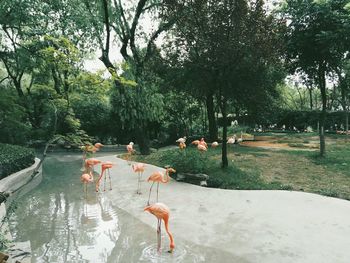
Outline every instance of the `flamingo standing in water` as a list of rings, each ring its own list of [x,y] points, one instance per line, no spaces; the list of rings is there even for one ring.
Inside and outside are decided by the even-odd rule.
[[[85,196],[87,199],[87,186],[88,184],[93,182],[93,178],[91,174],[85,173],[83,175],[82,173],[80,180],[81,178],[81,181],[84,185],[84,190]]]
[[[136,163],[138,164],[133,164],[132,167],[133,171],[138,173],[138,183],[137,194],[141,194],[141,181],[142,175],[145,169],[145,164],[143,163]]]
[[[160,252],[161,246],[161,223],[162,219],[164,221],[165,229],[169,237],[170,241],[170,248],[168,252],[172,253],[175,247],[173,236],[169,230],[168,222],[169,220],[170,211],[168,207],[165,204],[161,203],[155,203],[144,208],[144,211],[148,211],[156,217],[158,221],[157,226],[157,248],[158,252]]]
[[[152,189],[155,182],[157,182],[157,201],[158,203],[159,187],[159,183],[168,183],[170,179],[169,173],[174,173],[177,171],[172,168],[169,167],[168,169],[167,167],[165,173],[160,172],[158,171],[151,174],[147,180],[148,182],[152,180],[152,184],[150,188],[149,197],[147,204],[149,205],[150,198]]]
[[[235,142],[235,135],[231,137],[227,140],[228,145],[229,144],[234,144]]]
[[[101,163],[101,161],[95,158],[90,158],[85,160],[85,171],[90,174],[90,175],[93,180],[94,166],[96,165],[100,163]]]
[[[114,164],[112,162],[106,161],[108,162],[103,162],[101,165],[101,173],[96,183],[96,187],[95,188],[97,193],[99,191],[100,181],[101,181],[106,170],[107,170],[109,179],[110,185],[110,190],[112,190],[111,180],[110,171],[109,169],[113,167]],[[106,176],[105,174],[104,185],[104,190],[102,191],[105,191],[106,185],[107,174]]]

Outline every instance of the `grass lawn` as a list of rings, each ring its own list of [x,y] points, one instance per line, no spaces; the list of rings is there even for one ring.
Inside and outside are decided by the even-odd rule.
[[[133,160],[154,164],[159,166],[172,165],[175,169],[187,172],[204,172],[210,176],[208,183],[208,187],[213,187],[229,189],[273,189],[303,191],[350,200],[350,141],[346,141],[343,136],[333,136],[327,137],[327,156],[324,158],[319,158],[317,149],[304,151],[304,144],[313,143],[314,138],[309,135],[304,136],[301,134],[285,135],[279,136],[278,140],[285,143],[297,145],[292,148],[286,149],[268,149],[235,145],[228,150],[229,167],[225,169],[220,169],[221,155],[221,148],[213,149],[210,148],[207,153],[201,154],[194,148],[190,147],[186,148],[186,155],[177,149],[156,152],[148,156],[143,156],[137,155],[133,156]],[[276,136],[274,135],[273,140],[276,140]]]

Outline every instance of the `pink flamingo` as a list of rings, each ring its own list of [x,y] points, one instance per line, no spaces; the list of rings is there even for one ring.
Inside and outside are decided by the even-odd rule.
[[[169,237],[170,241],[170,248],[169,253],[172,253],[175,247],[173,236],[169,230],[169,224],[168,226],[169,221],[170,211],[168,207],[165,204],[161,203],[155,203],[155,204],[144,207],[144,211],[148,211],[156,217],[158,221],[157,226],[157,248],[158,252],[160,252],[161,246],[161,220],[163,220],[164,221],[165,229]]]
[[[202,144],[198,144],[197,149],[201,152],[207,151],[207,147],[204,147],[206,146]]]
[[[133,171],[138,173],[138,183],[137,194],[141,194],[141,181],[142,175],[145,169],[145,164],[143,163],[136,163],[138,164],[133,164],[132,167]]]
[[[93,182],[93,178],[91,174],[85,173],[81,175],[80,179],[81,181],[84,185],[84,190],[85,196],[87,199],[87,186],[88,184]]]
[[[95,147],[97,151],[101,149],[100,148],[104,146],[104,145],[98,142],[99,143],[95,143],[94,147]]]
[[[129,165],[130,165],[129,160],[130,157],[135,151],[133,148],[134,143],[132,142],[130,142],[126,147],[128,154],[127,153],[127,158],[126,158]]]
[[[108,162],[103,162],[101,165],[101,173],[96,183],[96,192],[100,191],[99,190],[100,182],[101,181],[106,170],[107,170],[110,184],[110,190],[112,190],[111,180],[110,171],[109,169],[113,167],[114,164],[112,162],[106,161]],[[105,191],[106,185],[106,180],[107,176],[105,174],[104,185],[104,190],[102,191]]]
[[[100,163],[101,163],[101,161],[95,158],[90,158],[85,160],[85,171],[89,173],[90,173],[92,179],[93,179],[94,167],[96,165]]]
[[[200,142],[198,143],[201,145],[206,146],[204,147],[208,148],[207,144],[204,139],[205,138],[201,138]]]
[[[157,201],[158,203],[159,187],[159,183],[167,183],[171,180],[170,179],[169,173],[174,173],[177,171],[172,168],[168,167],[170,168],[166,168],[165,173],[160,172],[158,171],[151,174],[147,180],[147,182],[152,181],[152,184],[150,188],[149,196],[147,204],[149,205],[150,198],[151,194],[152,188],[155,182],[157,182]]]
[[[219,146],[219,143],[216,141],[214,141],[211,145],[212,148],[215,148]]]
[[[191,142],[191,144],[196,145],[197,145],[201,142],[199,140],[195,140]]]

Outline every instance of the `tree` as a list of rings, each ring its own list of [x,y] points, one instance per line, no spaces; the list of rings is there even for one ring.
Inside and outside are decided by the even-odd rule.
[[[342,59],[349,50],[350,45],[350,41],[349,37],[350,33],[350,11],[349,0],[321,0],[317,1],[309,0],[287,0],[282,9],[283,18],[287,24],[285,35],[286,45],[286,58],[293,72],[301,71],[307,75],[309,79],[317,83],[321,93],[322,105],[322,109],[320,117],[320,129],[319,133],[320,139],[320,155],[325,156],[325,135],[324,130],[327,106],[326,76],[335,71]]]
[[[184,12],[183,16],[179,16],[175,33],[179,54],[178,58],[183,68],[190,64],[195,70],[196,76],[195,80],[201,79],[206,85],[209,96],[215,95],[223,117],[223,126],[222,167],[228,167],[227,152],[227,124],[228,104],[233,103],[238,107],[242,105],[247,107],[255,102],[262,101],[267,101],[268,96],[274,93],[276,81],[280,79],[274,76],[277,71],[273,71],[273,64],[277,61],[276,48],[272,48],[275,43],[276,34],[272,18],[267,16],[263,8],[263,1],[257,1],[248,5],[246,0],[230,1],[198,1],[169,1],[169,13],[176,14]],[[196,84],[193,89],[199,89]]]
[[[123,85],[124,80],[118,75],[118,67],[111,62],[110,57],[110,49],[112,38],[112,31],[118,38],[120,46],[120,52],[126,62],[132,71],[136,86],[133,90],[135,103],[133,108],[126,107],[125,116],[119,116],[121,121],[129,118],[130,124],[134,123],[136,125],[129,127],[133,130],[142,154],[149,154],[149,138],[148,131],[149,121],[154,118],[153,113],[157,111],[157,107],[148,111],[143,110],[143,104],[149,103],[142,98],[150,96],[150,91],[146,90],[149,83],[147,76],[147,63],[152,56],[155,49],[155,41],[161,33],[169,29],[174,22],[170,20],[165,20],[160,17],[159,13],[164,1],[139,0],[130,4],[118,0],[114,0],[112,4],[107,0],[101,0],[95,3],[87,0],[83,0],[90,17],[90,21],[101,52],[101,60],[112,76],[118,95],[126,98],[120,98],[121,102],[130,99],[131,94],[128,85]],[[150,14],[153,19],[159,21],[157,28],[149,34],[145,33],[140,22],[144,14]],[[152,103],[147,105],[152,107]],[[141,46],[143,42],[145,46]],[[133,114],[136,110],[137,114]],[[151,112],[151,116],[147,114]]]

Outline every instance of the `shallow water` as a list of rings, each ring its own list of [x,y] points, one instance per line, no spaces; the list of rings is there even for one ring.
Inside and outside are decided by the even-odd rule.
[[[228,253],[196,245],[189,242],[177,239],[175,252],[170,254],[165,251],[158,253],[156,249],[156,234],[155,230],[124,211],[115,206],[107,199],[103,193],[94,193],[90,187],[87,200],[84,198],[83,189],[80,179],[81,155],[57,155],[48,156],[43,165],[43,180],[35,189],[17,199],[18,207],[11,218],[10,225],[11,232],[16,241],[25,241],[30,240],[32,252],[32,262],[144,262],[242,262]],[[161,239],[168,239],[164,232]]]

